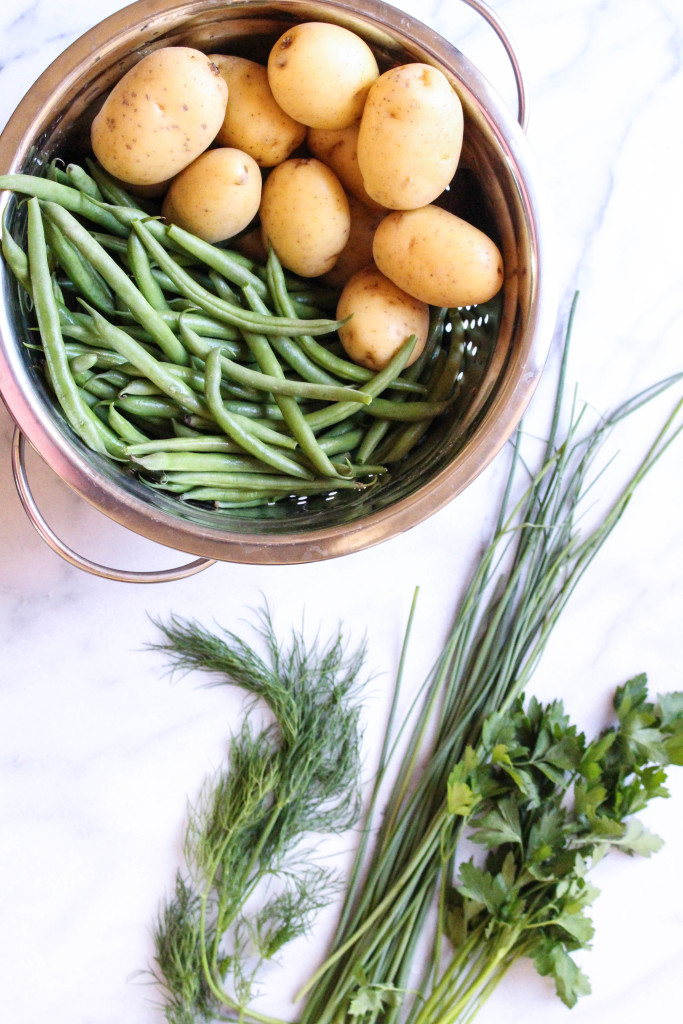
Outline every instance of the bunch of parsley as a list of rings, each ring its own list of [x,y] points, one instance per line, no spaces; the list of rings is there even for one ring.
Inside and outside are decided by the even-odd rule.
[[[468,747],[463,758],[453,767],[448,784],[449,821],[443,826],[444,855],[465,836],[488,851],[481,866],[473,858],[459,865],[459,881],[447,890],[443,926],[455,952],[416,1018],[417,1024],[458,1024],[470,1020],[513,963],[523,957],[532,957],[539,974],[552,976],[558,995],[569,1008],[591,987],[570,953],[590,946],[594,928],[586,912],[599,891],[587,880],[590,868],[612,850],[648,856],[662,844],[635,816],[655,797],[668,796],[666,765],[683,765],[683,693],[668,694],[652,704],[647,698],[647,678],[641,674],[617,690],[614,701],[615,721],[590,742],[571,724],[560,700],[543,707],[535,698],[525,704],[520,697],[506,713],[495,712],[486,720],[478,748]]]

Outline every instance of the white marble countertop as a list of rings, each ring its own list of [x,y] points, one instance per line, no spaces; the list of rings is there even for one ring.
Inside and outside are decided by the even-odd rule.
[[[185,581],[145,587],[100,580],[66,564],[39,539],[21,510],[10,470],[11,420],[0,404],[0,962],[2,1019],[15,1024],[161,1024],[162,1016],[141,973],[150,964],[150,924],[179,862],[179,840],[187,799],[220,760],[230,726],[230,701],[187,680],[170,685],[161,657],[143,649],[156,635],[150,617],[191,616],[237,629],[266,594],[282,633],[303,616],[330,631],[342,619],[351,638],[369,637],[369,664],[376,674],[367,702],[367,763],[369,767],[414,588],[422,588],[408,675],[414,687],[424,678],[444,637],[470,559],[487,536],[504,469],[502,456],[453,504],[410,532],[370,550],[318,565],[267,567],[221,564]],[[681,163],[683,159],[683,10],[679,0],[498,0],[494,5],[515,40],[527,78],[530,110],[529,138],[546,184],[556,225],[561,297],[560,327],[575,288],[581,292],[569,372],[582,398],[601,411],[682,367],[683,328]],[[561,697],[581,726],[599,725],[614,688],[638,672],[647,672],[653,694],[683,687],[683,580],[683,444],[681,437],[644,484],[563,614],[532,685],[541,698]],[[651,805],[646,820],[665,840],[664,849],[648,861],[614,857],[599,867],[594,948],[581,961],[592,979],[593,992],[569,1012],[529,967],[512,972],[478,1018],[484,1024],[502,1019],[529,1024],[630,1024],[678,1020],[683,993],[683,772],[672,770],[672,798]],[[124,5],[114,0],[67,5],[55,0],[4,0],[0,14],[0,122],[4,123],[28,87],[62,49],[96,22]],[[37,499],[64,538],[90,557],[125,567],[149,569],[178,562],[173,554],[111,523],[78,498],[35,456],[28,465]],[[452,39],[514,104],[512,77],[498,42],[473,14],[452,0],[402,0],[397,4]],[[631,468],[673,402],[673,395],[648,411],[619,437],[617,466]],[[556,349],[527,420],[542,434],[556,363]],[[288,1015],[292,971],[269,978],[268,1000]],[[322,955],[316,932],[296,968],[305,976]],[[609,481],[603,481],[595,501],[610,498]]]

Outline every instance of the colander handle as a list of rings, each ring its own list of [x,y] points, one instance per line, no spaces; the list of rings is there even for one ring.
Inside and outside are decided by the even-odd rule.
[[[153,583],[168,582],[189,577],[216,563],[215,559],[199,558],[179,567],[147,572],[143,571],[114,569],[95,562],[77,553],[60,539],[45,520],[36,503],[28,482],[25,463],[25,436],[15,426],[12,444],[11,455],[12,468],[15,484],[24,510],[33,526],[41,537],[55,552],[72,565],[93,575],[103,578],[122,582],[143,583]]]
[[[507,30],[492,9],[481,0],[461,0],[476,11],[491,27],[501,42],[511,63],[517,92],[518,102],[517,120],[523,131],[526,131],[528,123],[528,114],[526,98],[526,89],[524,79],[517,55]]]

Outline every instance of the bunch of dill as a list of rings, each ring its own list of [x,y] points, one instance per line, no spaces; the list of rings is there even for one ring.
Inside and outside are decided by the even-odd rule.
[[[251,698],[238,732],[232,737],[227,762],[205,785],[189,816],[184,843],[185,870],[177,873],[175,890],[160,912],[155,932],[156,978],[164,992],[166,1018],[173,1024],[219,1019],[225,1010],[243,1013],[252,998],[254,981],[263,962],[271,960],[286,943],[306,932],[312,916],[332,899],[339,884],[333,872],[319,864],[302,842],[312,833],[334,833],[348,829],[357,819],[360,805],[360,717],[356,697],[365,654],[364,644],[348,655],[341,631],[327,644],[307,641],[296,631],[287,650],[277,641],[268,609],[260,613],[257,630],[265,648],[265,658],[232,631],[211,632],[195,621],[173,620],[159,624],[164,640],[151,646],[168,654],[175,671],[201,670],[211,673],[212,684],[240,686]],[[250,1017],[267,1024],[268,1018],[250,1011]],[[262,721],[264,707],[271,721]]]

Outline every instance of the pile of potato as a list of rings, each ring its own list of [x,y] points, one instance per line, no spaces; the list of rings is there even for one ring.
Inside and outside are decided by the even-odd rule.
[[[356,34],[335,24],[308,22],[293,26],[276,41],[264,66],[242,57],[203,53],[190,47],[169,46],[150,53],[133,66],[114,87],[91,125],[93,154],[107,171],[136,191],[162,197],[162,216],[214,244],[237,237],[256,221],[263,252],[271,245],[285,268],[303,277],[323,277],[342,288],[337,317],[352,317],[339,332],[349,358],[374,370],[383,367],[410,333],[418,334],[413,361],[423,349],[429,325],[429,306],[455,307],[485,302],[497,293],[503,282],[502,257],[490,237],[435,203],[452,180],[460,159],[464,118],[460,100],[444,74],[429,64],[411,63],[381,73],[371,48]]]

